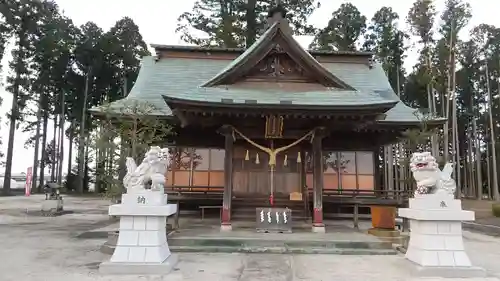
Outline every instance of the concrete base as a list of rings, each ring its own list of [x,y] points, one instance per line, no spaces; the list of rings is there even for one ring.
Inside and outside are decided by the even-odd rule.
[[[177,210],[176,204],[165,204],[167,198],[163,192],[145,190],[141,192],[137,191],[131,194],[124,194],[122,197],[122,204],[113,205],[109,207],[109,215],[120,216],[119,232],[114,252],[110,260],[111,266],[127,264],[137,264],[139,269],[143,265],[158,265],[168,259],[171,254],[168,246],[166,230],[166,218],[170,215],[175,214]],[[147,205],[149,204],[163,204],[165,205]]]
[[[223,232],[228,231],[232,231],[232,225],[230,224],[221,224],[220,232],[221,231]]]
[[[325,233],[326,231],[325,226],[313,226],[312,228],[312,232],[315,233]]]
[[[369,228],[367,232],[372,235],[377,236],[375,237],[392,238],[398,237],[400,236],[400,232],[396,230],[387,229],[373,228]]]
[[[416,265],[412,273],[412,275],[420,277],[430,277],[453,278],[469,278],[486,277],[487,275],[486,271],[483,268],[477,267],[424,267]]]
[[[396,230],[384,229],[376,228],[372,228],[367,230],[368,234],[375,236],[384,241],[389,241],[393,243],[394,244],[403,244],[400,231]]]
[[[430,194],[410,199],[409,204],[410,208],[403,208],[399,209],[399,216],[408,218],[410,221],[410,239],[405,257],[409,260],[423,267],[434,268],[472,268],[471,262],[465,250],[462,235],[462,221],[474,220],[474,212],[461,210],[461,201],[455,199],[451,196],[441,196]]]
[[[128,263],[108,262],[104,262],[100,264],[99,269],[99,273],[107,275],[164,275],[169,274],[178,263],[178,255],[171,255],[162,263]]]

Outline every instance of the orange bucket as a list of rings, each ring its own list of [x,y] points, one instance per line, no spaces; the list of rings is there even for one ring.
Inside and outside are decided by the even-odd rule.
[[[372,227],[374,228],[385,229],[391,229],[391,230],[395,229],[396,208],[394,207],[382,206],[371,206]]]

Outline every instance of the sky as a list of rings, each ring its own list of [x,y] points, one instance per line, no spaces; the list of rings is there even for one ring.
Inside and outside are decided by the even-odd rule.
[[[184,12],[192,9],[195,0],[184,0],[180,1],[168,0],[148,0],[134,1],[112,0],[56,0],[62,10],[69,17],[78,25],[83,24],[88,21],[92,21],[106,31],[119,19],[126,16],[132,18],[139,27],[142,35],[147,44],[157,44],[184,45],[179,35],[175,32],[178,16]],[[332,12],[345,2],[352,2],[369,20],[381,6],[389,6],[402,17],[401,27],[406,28],[404,20],[414,0],[380,0],[376,1],[358,0],[345,1],[321,0],[321,7],[311,17],[309,22],[319,28],[326,26]],[[485,23],[500,26],[500,19],[497,9],[492,9],[492,4],[496,1],[486,0],[469,0],[473,10],[473,17],[468,27],[460,34],[462,38],[467,38],[469,29],[481,23]],[[24,149],[24,142],[29,138],[29,134],[17,130],[15,137],[13,165],[12,169],[13,173],[23,173],[33,164],[33,148]],[[0,128],[0,135],[3,141],[1,149],[6,155],[9,128],[5,115],[11,107],[12,100],[11,95],[0,87],[0,97],[4,100],[0,110],[1,121]],[[308,37],[302,37],[296,39],[306,47],[312,39]],[[413,53],[409,58],[405,67],[410,69],[416,58]],[[435,0],[438,11],[444,7],[444,0]],[[3,60],[3,69],[6,70],[8,57]],[[49,133],[48,140],[53,138]],[[68,147],[67,139],[64,148]],[[4,168],[0,168],[1,175]],[[64,155],[69,155],[67,150]],[[63,167],[67,167],[66,162]]]

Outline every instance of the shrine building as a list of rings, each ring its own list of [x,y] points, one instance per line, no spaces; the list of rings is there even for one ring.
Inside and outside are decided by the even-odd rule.
[[[113,104],[114,109],[127,101],[144,101],[156,107],[152,114],[170,124],[176,133],[166,141],[173,149],[173,160],[167,172],[166,189],[170,199],[179,201],[181,210],[207,205],[221,206],[221,228],[230,229],[233,220],[247,219],[255,221],[255,207],[274,206],[292,208],[295,219],[301,217],[312,224],[312,230],[324,228],[324,218],[335,215],[340,205],[349,206],[362,199],[368,204],[401,204],[401,195],[387,191],[382,183],[380,150],[383,146],[398,142],[405,130],[420,127],[421,123],[413,108],[406,106],[393,91],[381,65],[374,61],[372,53],[307,51],[293,38],[291,29],[280,11],[271,12],[267,29],[255,43],[246,49],[236,49],[205,47],[154,45],[156,56],[144,57],[136,83],[127,97]],[[429,126],[439,126],[444,120],[430,120]]]

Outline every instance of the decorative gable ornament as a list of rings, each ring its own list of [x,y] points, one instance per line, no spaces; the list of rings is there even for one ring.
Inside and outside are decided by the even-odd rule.
[[[227,85],[233,85],[237,82],[250,79],[255,81],[276,80],[291,80],[319,84],[325,87],[332,87],[337,89],[354,90],[354,88],[337,77],[322,65],[293,38],[293,34],[288,22],[283,16],[282,8],[277,7],[276,11],[270,12],[270,24],[264,34],[242,54],[216,75],[202,85],[202,87],[211,87]]]

